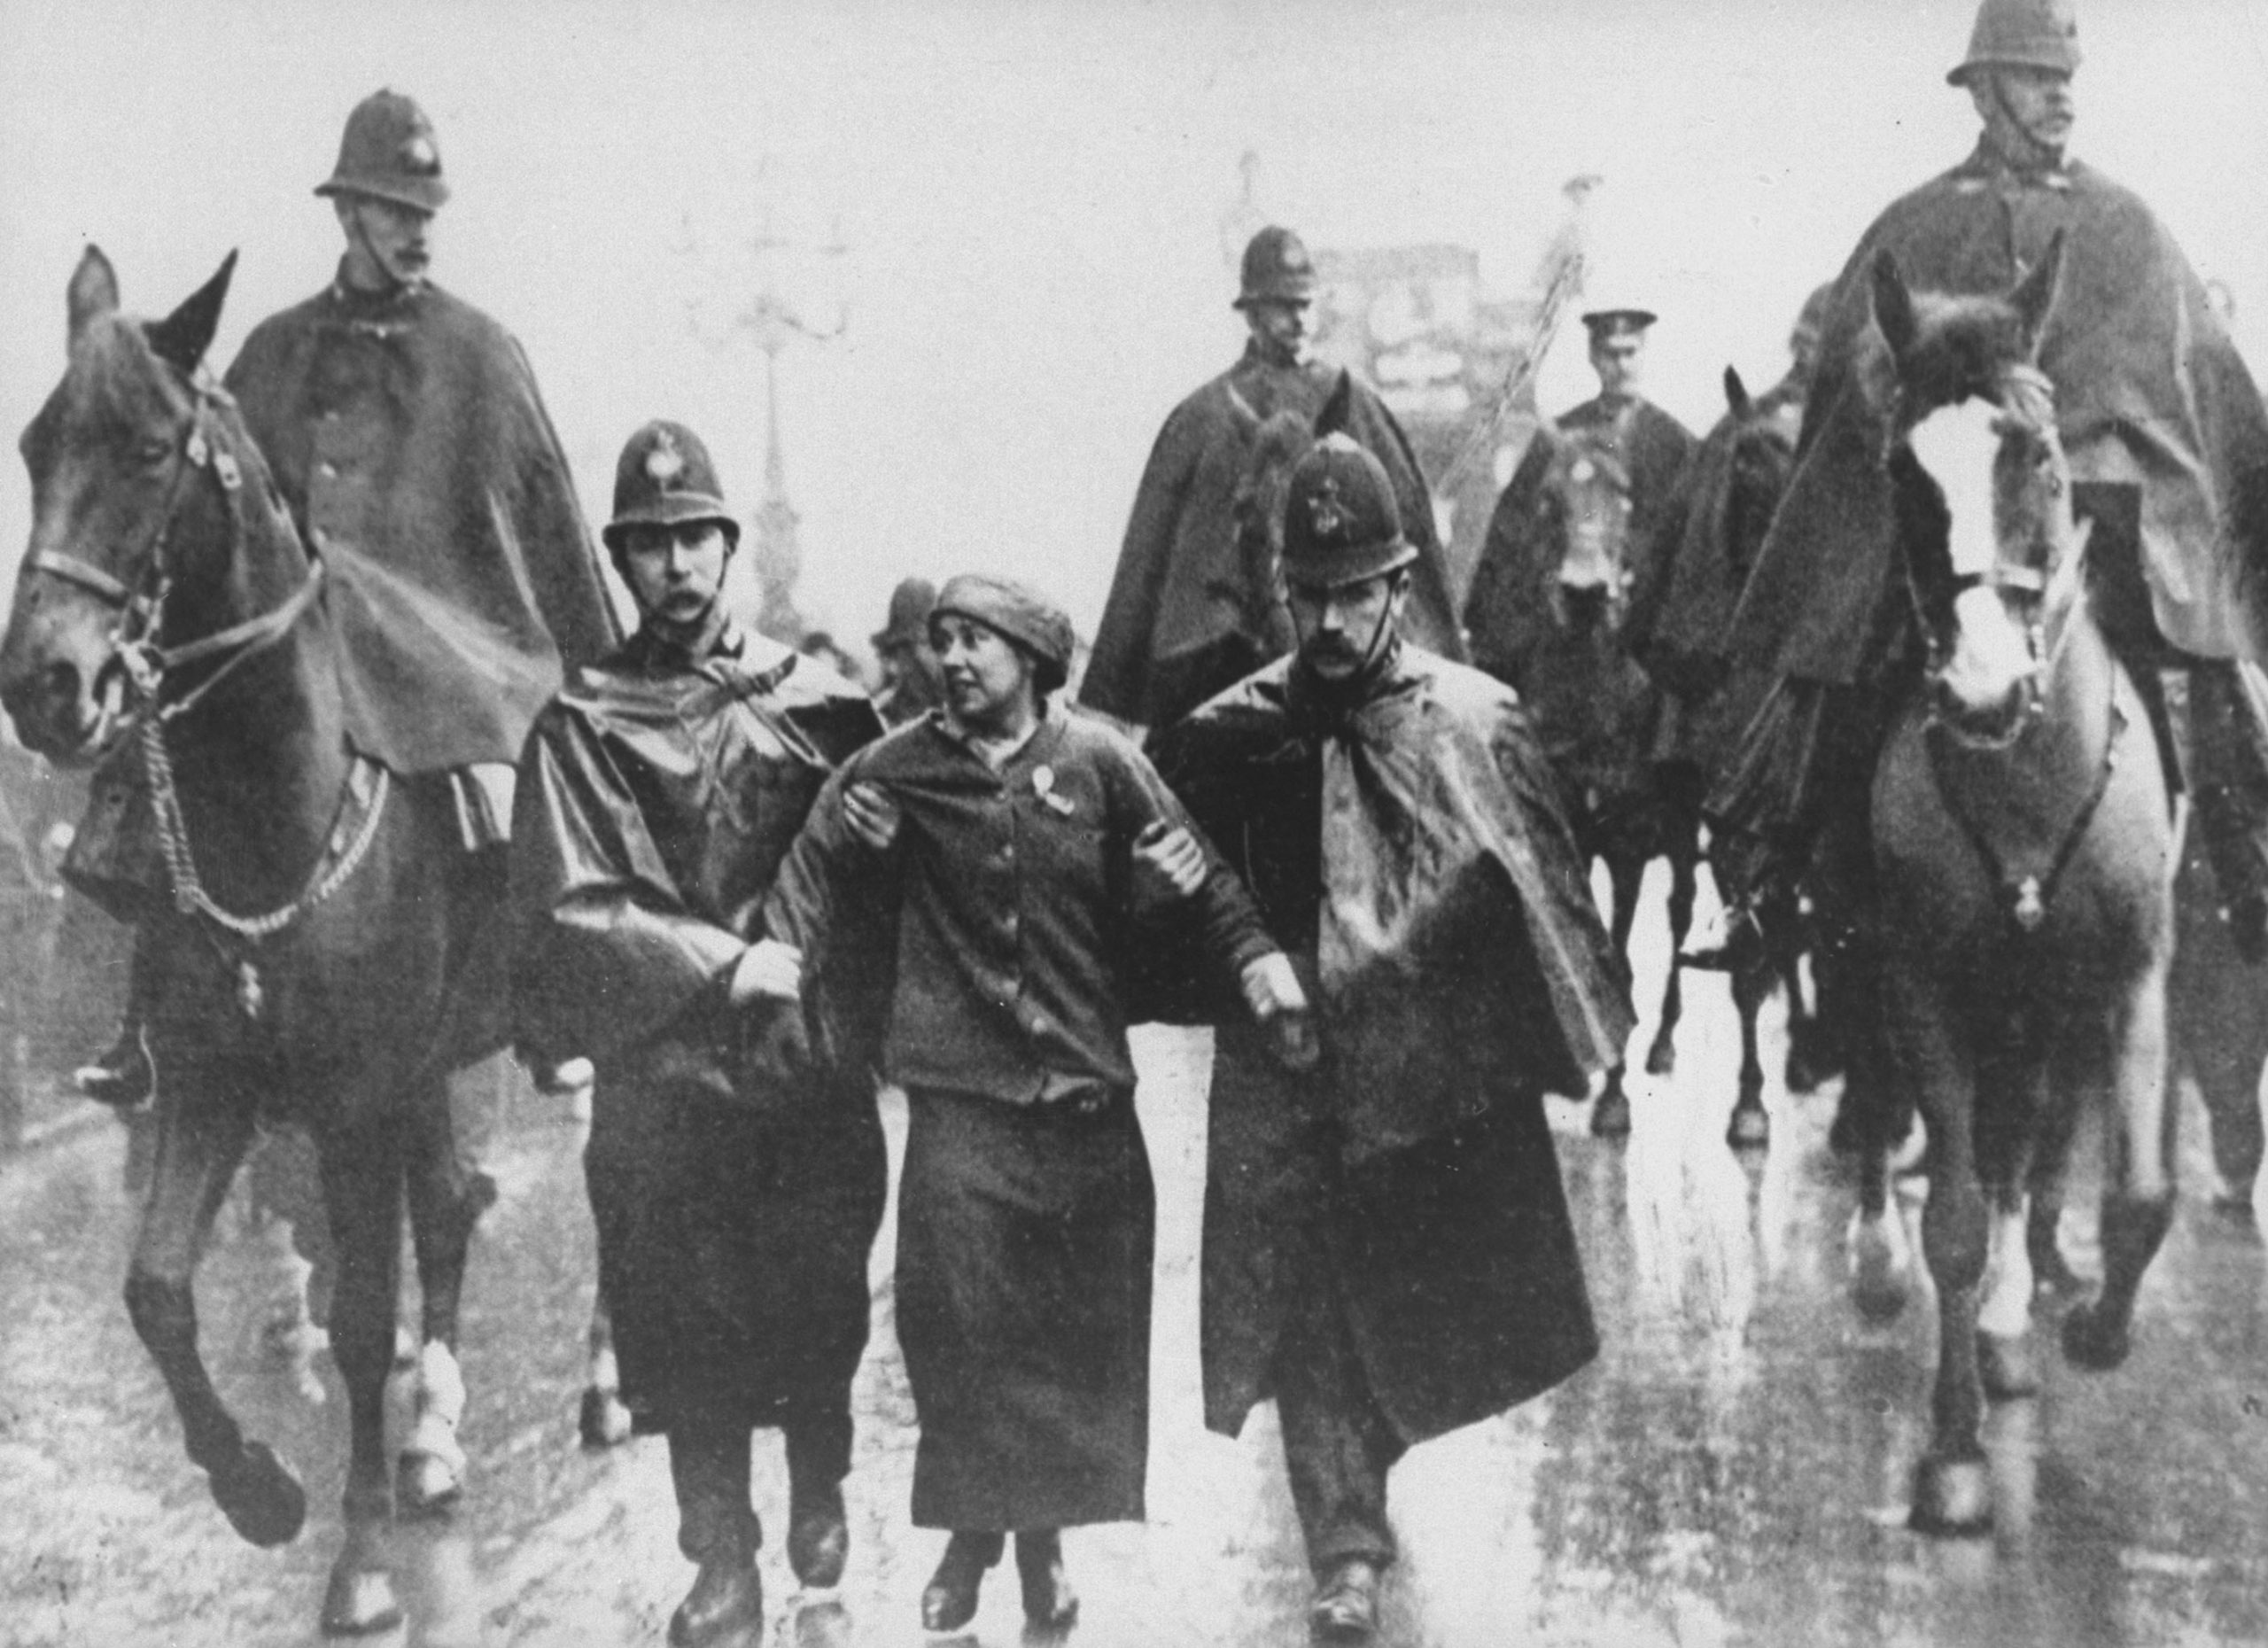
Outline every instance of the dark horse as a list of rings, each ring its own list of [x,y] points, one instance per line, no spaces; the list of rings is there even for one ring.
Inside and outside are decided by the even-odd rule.
[[[444,1077],[452,1067],[493,1049],[502,1014],[470,985],[502,986],[486,947],[499,901],[469,875],[448,809],[355,755],[346,744],[334,629],[320,597],[322,579],[232,402],[201,370],[235,260],[162,323],[121,317],[112,267],[90,247],[68,285],[69,364],[20,443],[34,487],[34,525],[0,661],[0,697],[26,744],[53,758],[87,759],[130,737],[145,769],[170,897],[151,898],[141,937],[163,987],[147,1029],[161,1084],[156,1160],[124,1294],[133,1322],[168,1385],[192,1458],[237,1531],[260,1546],[291,1541],[305,1520],[304,1490],[266,1444],[246,1438],[216,1393],[199,1355],[192,1276],[258,1119],[301,1122],[314,1138],[339,1265],[330,1333],[351,1409],[345,1544],[331,1573],[321,1623],[334,1634],[384,1629],[400,1620],[384,1538],[394,1504],[385,1449],[384,1388],[393,1354],[401,1210],[408,1195],[421,1280],[428,1357],[453,1379],[455,1318],[470,1224],[454,1170]],[[405,1452],[405,1495],[421,1467]]]
[[[1703,441],[1664,515],[1660,537],[1634,596],[1626,634],[1629,649],[1663,694],[1652,748],[1656,782],[1681,831],[1698,828],[1703,800],[1713,779],[1730,758],[1752,698],[1749,682],[1728,680],[1720,644],[1794,468],[1794,440],[1787,420],[1778,409],[1758,404],[1734,368],[1723,374],[1728,411]],[[1762,944],[1739,952],[1729,979],[1741,1036],[1741,1066],[1727,1140],[1737,1147],[1762,1147],[1770,1139],[1757,1026],[1761,1006],[1777,983],[1788,1001],[1787,1085],[1806,1092],[1821,1080],[1825,1063],[1819,1022],[1809,1008],[1798,965],[1806,943],[1804,918],[1792,898],[1782,896],[1759,912]]]
[[[2023,1238],[2027,1177],[2054,1166],[2083,1107],[2101,1107],[2109,1159],[2101,1221],[2106,1273],[2100,1297],[2065,1317],[2062,1347],[2074,1364],[2107,1369],[2124,1359],[2135,1292],[2172,1216],[2166,1011],[2179,827],[2143,702],[2092,613],[2050,385],[2033,363],[2062,268],[2062,238],[2004,299],[1910,294],[1886,253],[1871,269],[1874,313],[1884,354],[1868,380],[1878,393],[1903,570],[1924,653],[1918,680],[1896,715],[1871,790],[1884,1034],[1896,1084],[1926,1119],[1930,1151],[1922,1246],[1940,1307],[1933,1439],[1919,1470],[1912,1521],[1925,1532],[1972,1532],[1990,1525],[1990,1489],[1979,1435],[1984,1398],[2032,1388],[2024,1339],[2033,1285]],[[1868,1211],[1884,1201],[1879,1150],[1869,1178]]]
[[[1606,864],[1612,890],[1610,930],[1624,969],[1645,867],[1657,857],[1668,859],[1672,961],[1647,1069],[1659,1076],[1674,1068],[1674,1032],[1682,1013],[1681,974],[1675,958],[1690,928],[1699,856],[1699,813],[1665,789],[1650,752],[1663,697],[1625,645],[1624,623],[1639,571],[1631,537],[1629,476],[1617,457],[1587,431],[1566,435],[1546,424],[1497,504],[1464,614],[1474,662],[1517,690],[1555,770],[1581,851]],[[1630,1131],[1623,1066],[1617,1064],[1597,1098],[1590,1123],[1595,1133],[1616,1137]]]

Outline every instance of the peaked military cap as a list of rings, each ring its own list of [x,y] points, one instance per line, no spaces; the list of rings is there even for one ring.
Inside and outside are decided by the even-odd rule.
[[[431,122],[413,98],[384,88],[358,103],[348,118],[333,175],[314,190],[318,196],[365,195],[430,212],[437,211],[449,198]]]
[[[1594,338],[1623,336],[1641,336],[1658,321],[1655,312],[1635,307],[1617,307],[1595,309],[1582,314],[1581,320]]]
[[[738,543],[739,525],[726,510],[712,461],[704,444],[688,427],[668,420],[653,420],[639,429],[625,446],[617,463],[611,520],[602,533],[610,551],[622,551],[625,529],[634,525],[675,525],[685,522],[711,521],[723,528],[730,542]]]
[[[1242,258],[1239,294],[1231,306],[1239,309],[1262,301],[1305,302],[1311,300],[1317,284],[1315,268],[1306,246],[1297,235],[1286,229],[1271,225],[1258,231],[1248,243]]]
[[[2014,66],[2046,69],[2069,75],[2081,64],[2072,0],[1983,0],[1973,27],[1966,58],[1946,74],[1949,84],[1963,86],[1975,70],[1983,67]]]
[[[1384,467],[1374,455],[1343,432],[1324,436],[1294,467],[1287,486],[1281,564],[1286,581],[1309,588],[1335,588],[1384,575],[1415,562],[1418,552],[1404,535],[1395,494]]]

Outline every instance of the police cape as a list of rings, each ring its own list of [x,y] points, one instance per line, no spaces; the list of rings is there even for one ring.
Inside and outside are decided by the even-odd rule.
[[[871,704],[853,687],[767,641],[748,635],[695,661],[671,657],[643,632],[602,665],[583,670],[538,721],[520,768],[512,830],[517,1022],[521,1044],[548,1060],[589,1056],[597,1067],[586,1170],[598,1230],[601,1283],[612,1318],[625,1399],[666,1423],[690,1406],[725,1410],[750,1424],[777,1423],[777,1404],[842,1392],[866,1341],[866,1258],[885,1199],[886,1166],[869,1072],[888,990],[845,970],[814,982],[819,1040],[842,1060],[839,1076],[776,1068],[750,1039],[754,1020],[728,1004],[726,984],[788,848],[832,767],[881,731]],[[880,947],[850,945],[845,967]]]
[[[260,324],[226,377],[308,548],[328,571],[325,600],[342,638],[342,679],[352,739],[359,750],[403,774],[517,760],[530,725],[569,666],[596,661],[619,637],[564,458],[519,345],[494,321],[435,286],[370,296],[342,282]]]
[[[2209,657],[2268,657],[2268,422],[2258,391],[2178,246],[2140,198],[2080,163],[2045,174],[2016,174],[1982,147],[1966,163],[1895,202],[1868,231],[1836,285],[1793,478],[1744,595],[1729,644],[1733,660],[1811,681],[1841,685],[1867,679],[1882,666],[1899,594],[1880,388],[1865,384],[1884,352],[1871,319],[1869,269],[1877,252],[1889,251],[1914,291],[2002,294],[2038,261],[2058,230],[2066,237],[2059,294],[2041,342],[2039,363],[2057,389],[2059,429],[2082,499],[2107,485],[2126,489],[2128,525],[2098,519],[2089,554],[2098,581],[2136,556],[2157,630],[2179,649]]]
[[[1317,995],[1324,1056],[1312,1073],[1285,1075],[1239,1026],[1221,1030],[1212,1095],[1202,1307],[1208,1425],[1232,1434],[1265,1389],[1266,1370],[1288,1310],[1293,1248],[1322,1224],[1341,1297],[1374,1393],[1407,1442],[1434,1435],[1533,1396],[1589,1361],[1597,1341],[1542,1100],[1545,1092],[1579,1092],[1619,1056],[1634,1019],[1546,764],[1511,691],[1484,673],[1400,645],[1353,684],[1324,683],[1286,658],[1204,704],[1159,740],[1158,768],[1257,897],[1270,929]]]
[[[1161,727],[1292,646],[1289,616],[1274,595],[1273,548],[1252,525],[1281,502],[1252,495],[1271,463],[1285,471],[1305,448],[1270,455],[1263,447],[1263,431],[1279,414],[1292,415],[1312,435],[1330,400],[1344,393],[1344,409],[1330,420],[1378,458],[1393,483],[1403,531],[1419,552],[1404,626],[1412,639],[1437,652],[1462,659],[1464,651],[1428,489],[1408,439],[1384,401],[1349,376],[1318,365],[1281,366],[1267,362],[1250,345],[1238,364],[1190,394],[1168,416],[1145,469],[1080,693],[1080,703],[1130,723]]]

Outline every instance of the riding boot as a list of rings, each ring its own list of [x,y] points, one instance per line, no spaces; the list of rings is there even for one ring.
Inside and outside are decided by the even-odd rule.
[[[129,968],[128,997],[113,1042],[90,1062],[74,1070],[74,1082],[84,1096],[123,1111],[136,1108],[151,1098],[156,1087],[156,1068],[144,1031],[155,991],[154,968],[137,929]]]
[[[2257,681],[2249,681],[2233,662],[2200,660],[2190,665],[2190,727],[2197,781],[2194,786],[2196,820],[2221,893],[2221,912],[2240,955],[2255,965],[2268,958],[2268,717],[2256,693]]]

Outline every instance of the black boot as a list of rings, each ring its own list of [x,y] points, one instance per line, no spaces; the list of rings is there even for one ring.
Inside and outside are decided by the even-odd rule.
[[[702,1563],[692,1588],[672,1616],[667,1638],[672,1648],[763,1648],[764,1611],[761,1580],[751,1554],[737,1553]]]
[[[1029,1624],[1042,1630],[1060,1630],[1068,1627],[1076,1620],[1080,1600],[1068,1579],[1063,1560],[1059,1529],[1021,1529],[1016,1535],[1016,1554],[1023,1606]]]
[[[967,1625],[977,1610],[980,1590],[984,1573],[998,1563],[1006,1541],[999,1532],[956,1532],[951,1535],[945,1552],[921,1596],[921,1616],[925,1630],[951,1633]]]
[[[809,1589],[830,1589],[840,1582],[847,1555],[848,1532],[840,1486],[835,1485],[804,1500],[803,1496],[793,1496],[788,1551],[790,1566],[799,1582]]]

